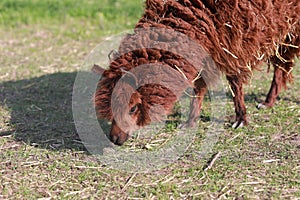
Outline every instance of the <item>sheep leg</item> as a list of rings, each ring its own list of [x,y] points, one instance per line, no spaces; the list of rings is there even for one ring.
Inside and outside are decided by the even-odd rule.
[[[189,117],[185,125],[184,126],[190,127],[194,127],[197,125],[197,121],[200,115],[200,112],[202,107],[202,103],[205,95],[207,91],[207,86],[204,81],[203,78],[201,78],[195,82],[195,86],[194,90],[195,96],[191,101],[190,106],[190,110]]]
[[[294,57],[299,54],[300,50],[299,48],[292,47],[285,47],[281,46],[282,51],[281,57],[282,57],[287,61],[285,62],[284,62],[277,57],[275,56],[271,57],[271,62],[273,63],[274,67],[274,71],[273,80],[270,89],[264,102],[257,105],[257,108],[260,109],[273,107],[279,94],[282,89],[282,88],[286,88],[287,82],[292,80],[292,74],[291,74],[294,64]],[[300,39],[298,38],[294,44],[295,46],[299,46],[300,44]]]
[[[235,76],[227,76],[227,80],[228,80],[233,93],[233,98],[235,109],[236,117],[236,121],[233,125],[232,127],[236,129],[237,128],[244,127],[242,126],[249,124],[247,123],[246,112],[246,108],[244,100],[243,82],[237,77]]]
[[[275,67],[274,71],[273,80],[269,91],[267,95],[266,100],[262,103],[258,104],[257,107],[259,109],[269,108],[273,107],[274,103],[276,102],[276,98],[277,98],[280,92],[281,91],[285,81],[284,78],[285,80],[284,72],[281,68]]]

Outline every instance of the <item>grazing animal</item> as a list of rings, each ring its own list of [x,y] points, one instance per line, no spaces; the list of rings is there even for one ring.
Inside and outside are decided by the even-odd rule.
[[[128,34],[121,44],[117,53],[115,53],[108,69],[104,70],[96,69],[97,72],[101,71],[102,76],[95,94],[95,107],[98,117],[107,119],[112,121],[112,126],[109,137],[113,143],[121,145],[127,140],[132,131],[148,124],[152,121],[161,119],[159,111],[164,110],[166,115],[170,113],[174,104],[178,100],[177,96],[189,86],[193,86],[196,98],[191,101],[189,118],[186,126],[195,126],[201,109],[203,97],[206,92],[209,83],[203,77],[211,75],[209,71],[211,66],[208,62],[204,62],[206,56],[197,58],[205,65],[199,73],[198,67],[191,64],[186,58],[163,49],[147,48],[149,43],[160,41],[172,42],[175,38],[168,33],[164,33],[164,29],[182,33],[203,47],[210,55],[217,67],[226,77],[232,90],[236,116],[236,121],[232,127],[237,128],[247,124],[246,109],[244,101],[243,84],[247,84],[251,78],[254,70],[259,70],[262,63],[267,63],[274,66],[274,75],[270,90],[264,102],[258,105],[258,108],[272,107],[281,89],[286,86],[287,82],[292,81],[292,71],[294,64],[294,57],[300,55],[300,0],[224,0],[220,1],[210,0],[145,0],[145,11],[142,17],[136,25],[134,33]],[[131,72],[141,65],[146,65],[144,73],[153,73],[162,79],[166,78],[175,87],[171,89],[159,84],[152,84],[143,75],[143,71]],[[175,71],[174,76],[170,78],[164,76],[168,73],[155,74],[155,70],[150,71],[157,64],[164,65],[158,70],[168,69]],[[161,33],[146,34],[138,37],[140,29],[152,29],[150,28],[162,29]],[[189,50],[191,47],[183,45],[181,51]],[[115,101],[120,103],[116,107],[111,104]],[[110,99],[114,96],[114,100]]]

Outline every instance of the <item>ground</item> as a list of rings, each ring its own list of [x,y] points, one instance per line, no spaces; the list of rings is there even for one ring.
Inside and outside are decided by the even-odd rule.
[[[72,117],[72,90],[76,75],[83,61],[90,51],[106,37],[131,28],[138,19],[142,9],[142,1],[104,1],[100,4],[92,0],[82,7],[77,0],[53,5],[49,2],[39,3],[40,13],[36,8],[38,1],[26,1],[21,2],[10,0],[4,0],[0,5],[0,58],[0,199],[300,199],[300,111],[299,106],[300,70],[298,61],[293,72],[295,77],[294,82],[280,96],[273,109],[257,110],[255,106],[264,99],[270,85],[272,73],[267,73],[267,66],[263,67],[261,72],[255,72],[250,85],[246,86],[246,100],[250,125],[236,131],[228,127],[233,115],[233,105],[229,97],[227,101],[225,130],[220,137],[207,157],[199,158],[193,153],[200,147],[209,124],[210,109],[208,100],[205,105],[198,131],[193,143],[184,155],[174,163],[150,173],[123,172],[104,166],[85,150],[77,134]],[[56,15],[49,8],[61,10]],[[24,12],[18,12],[21,7]]]

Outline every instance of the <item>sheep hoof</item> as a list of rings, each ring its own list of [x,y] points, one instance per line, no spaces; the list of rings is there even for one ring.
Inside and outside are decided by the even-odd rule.
[[[266,109],[268,107],[262,103],[261,103],[256,106],[257,108],[257,109],[261,110],[259,109]]]
[[[196,126],[196,124],[197,123],[193,122],[187,121],[189,122],[186,122],[182,124],[181,123],[178,127],[179,129],[183,129],[192,128]]]
[[[239,121],[235,122],[232,126],[233,129],[241,128],[244,127],[245,124],[244,121]]]
[[[182,123],[184,124],[181,124],[177,127],[182,130],[183,129],[185,129],[189,127],[190,126],[186,123]]]
[[[179,124],[178,127],[180,129],[184,129],[186,125],[184,122],[183,124]]]

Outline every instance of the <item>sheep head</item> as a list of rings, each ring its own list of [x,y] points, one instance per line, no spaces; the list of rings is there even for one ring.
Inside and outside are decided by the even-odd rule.
[[[99,83],[99,86],[95,94],[95,108],[99,118],[105,118],[113,122],[108,137],[114,144],[121,145],[131,136],[134,131],[153,122],[163,121],[168,113],[170,114],[175,103],[186,88],[189,85],[187,80],[177,71],[167,66],[159,66],[151,64],[135,68],[128,72],[123,71],[121,76],[115,77],[116,71],[106,70],[103,72],[103,76]]]

